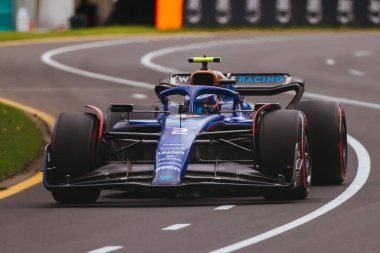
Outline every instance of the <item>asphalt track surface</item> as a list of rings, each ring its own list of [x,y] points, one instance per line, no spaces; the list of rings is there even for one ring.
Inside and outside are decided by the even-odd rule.
[[[136,41],[65,52],[52,56],[53,60],[77,70],[81,68],[82,73],[71,73],[45,64],[39,58],[50,50],[86,42],[58,43],[0,47],[0,96],[33,106],[54,116],[63,111],[74,112],[83,111],[83,104],[93,104],[105,110],[110,102],[127,102],[137,104],[153,104],[156,100],[152,89],[128,85],[128,81],[118,82],[101,80],[81,75],[85,71],[125,80],[153,84],[166,75],[167,67],[190,72],[200,66],[187,63],[187,57],[207,55],[223,57],[223,63],[213,67],[225,72],[289,72],[306,79],[307,92],[346,99],[343,104],[346,111],[349,134],[361,143],[368,152],[371,160],[370,175],[364,186],[352,197],[329,212],[293,229],[238,250],[238,252],[378,252],[380,247],[380,189],[378,168],[380,163],[379,137],[380,112],[378,107],[380,91],[380,33],[283,34],[259,35],[255,34],[218,34],[203,36],[141,38]],[[130,196],[126,194],[112,191],[104,191],[95,205],[65,206],[56,204],[41,184],[0,201],[0,252],[86,252],[97,249],[101,252],[207,252],[219,249],[274,229],[309,214],[330,202],[349,188],[362,164],[351,147],[349,153],[349,169],[347,181],[342,186],[314,187],[307,200],[288,202],[267,202],[260,198],[234,198],[162,199]],[[140,63],[142,56],[164,48],[168,48],[151,59],[153,64],[164,69],[155,69]],[[162,230],[176,224],[191,224],[175,230]],[[213,42],[202,48],[188,46],[203,42]],[[226,210],[214,210],[222,205]]]

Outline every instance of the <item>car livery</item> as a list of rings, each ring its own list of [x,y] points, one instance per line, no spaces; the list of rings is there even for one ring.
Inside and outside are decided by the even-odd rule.
[[[305,199],[309,194],[312,182],[319,184],[341,184],[345,178],[347,170],[347,135],[344,108],[338,103],[315,101],[300,101],[304,90],[304,81],[284,73],[223,73],[208,68],[208,62],[221,62],[220,57],[191,57],[188,62],[202,63],[202,69],[189,73],[172,75],[169,82],[161,82],[154,88],[160,103],[159,107],[153,105],[135,106],[131,104],[111,104],[106,113],[93,106],[87,106],[91,112],[79,113],[62,113],[56,118],[51,139],[45,150],[44,186],[50,191],[57,202],[69,204],[95,202],[101,190],[114,189],[125,191],[177,196],[189,195],[194,196],[220,194],[263,196],[267,199]],[[252,106],[245,101],[246,96],[270,96],[288,91],[295,91],[295,96],[284,110],[278,103],[257,103]]]

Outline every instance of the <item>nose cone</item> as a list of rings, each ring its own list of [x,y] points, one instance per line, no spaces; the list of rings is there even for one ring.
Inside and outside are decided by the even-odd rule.
[[[203,131],[209,122],[214,122],[222,119],[220,115],[181,115],[184,117],[180,126],[180,115],[166,117],[163,127],[162,135],[158,144],[155,159],[155,167],[154,178],[151,185],[177,185],[181,184],[181,179],[186,173],[190,153],[194,142],[199,132]]]
[[[163,186],[168,185],[166,186],[174,185],[178,185],[182,182],[181,181],[180,173],[172,169],[165,169],[158,172],[157,172],[152,183],[152,185],[159,185]]]
[[[190,151],[192,145],[197,135],[197,131],[192,131],[187,128],[172,128],[162,134],[156,153],[155,170],[155,174],[154,179],[152,183],[154,185],[177,185],[181,183],[181,178],[184,174],[187,168],[188,158]]]

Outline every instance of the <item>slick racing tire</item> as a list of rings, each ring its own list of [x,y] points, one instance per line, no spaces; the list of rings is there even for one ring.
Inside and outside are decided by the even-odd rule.
[[[296,105],[295,109],[302,111],[306,116],[309,123],[310,135],[312,146],[313,162],[312,160],[313,172],[312,176],[313,180],[312,183],[318,185],[340,185],[345,179],[347,171],[347,154],[348,150],[347,145],[347,131],[345,114],[343,108],[339,103],[323,101],[304,101]]]
[[[57,118],[54,124],[51,141],[51,162],[54,168],[53,173],[53,180],[59,183],[65,182],[82,175],[94,169],[96,165],[96,156],[98,145],[98,132],[99,124],[95,115],[88,113],[61,113]],[[57,202],[63,203],[92,202],[96,200],[100,191],[96,190],[75,191],[69,190],[52,192],[53,197]]]
[[[125,112],[112,112],[108,111],[107,113],[106,120],[106,131],[111,131],[115,124],[122,120],[122,118],[127,119],[127,113]],[[156,113],[129,113],[129,119],[132,120],[156,119]],[[153,105],[135,105],[133,110],[142,110],[157,111],[159,110],[157,106]]]
[[[259,170],[264,173],[274,176],[283,176],[286,183],[290,183],[295,180],[295,188],[291,190],[280,190],[272,192],[266,192],[263,196],[268,200],[298,200],[305,199],[308,195],[310,191],[311,163],[310,143],[306,118],[302,112],[293,110],[282,111],[276,110],[263,115],[260,126],[259,145]],[[297,161],[301,163],[296,171],[295,165]],[[294,175],[297,176],[293,179]]]

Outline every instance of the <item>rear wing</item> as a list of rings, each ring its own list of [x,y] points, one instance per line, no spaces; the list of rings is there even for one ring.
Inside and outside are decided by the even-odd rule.
[[[269,87],[274,87],[286,85],[291,83],[294,81],[291,75],[286,73],[226,73],[228,74],[222,74],[228,78],[222,80],[222,84],[231,84],[237,89],[241,88],[244,89],[248,88]],[[186,73],[184,74],[175,74],[171,76],[170,83],[176,85],[190,85],[190,73]]]
[[[291,91],[297,92],[293,99],[288,106],[289,109],[299,102],[304,92],[304,80],[294,77],[289,74],[285,73],[227,73],[223,75],[227,77],[226,79],[222,79],[221,83],[223,86],[232,85],[239,94],[243,96],[268,96],[275,95],[286,92]],[[174,85],[190,85],[190,74],[175,74],[171,76],[170,84]]]

